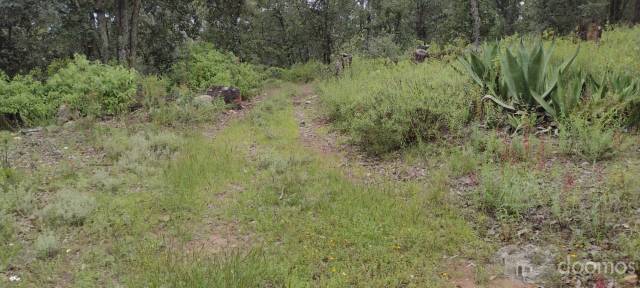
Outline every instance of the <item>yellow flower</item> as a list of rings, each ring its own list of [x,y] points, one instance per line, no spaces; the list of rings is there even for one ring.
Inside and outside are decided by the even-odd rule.
[[[337,271],[337,270],[334,266],[332,269],[331,267],[331,272],[336,273]]]

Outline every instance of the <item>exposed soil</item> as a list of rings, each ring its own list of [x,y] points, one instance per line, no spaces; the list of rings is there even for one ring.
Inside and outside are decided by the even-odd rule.
[[[373,183],[382,179],[394,181],[419,181],[428,177],[427,168],[419,165],[409,165],[401,159],[399,154],[395,155],[389,155],[388,159],[382,159],[371,157],[353,145],[348,144],[340,133],[331,130],[329,120],[322,117],[318,110],[320,106],[319,97],[315,94],[311,85],[304,85],[294,99],[295,115],[300,127],[300,140],[305,147],[312,149],[323,155],[339,159],[341,166],[345,167],[344,171],[349,174],[349,179],[354,179],[353,169],[365,169],[364,179],[356,179],[368,183]],[[536,286],[516,279],[515,274],[502,276],[502,271],[495,270],[488,281],[480,286],[476,283],[481,282],[476,277],[475,264],[469,261],[460,261],[451,265],[449,275],[445,275],[455,287],[466,288],[482,287],[503,288],[528,288]],[[461,184],[466,186],[473,185],[473,179],[467,179],[467,184]]]
[[[407,165],[401,158],[399,153],[386,155],[385,159],[373,157],[355,146],[348,143],[348,139],[344,136],[330,128],[330,120],[323,116],[320,110],[321,105],[319,97],[313,90],[312,84],[301,85],[299,94],[294,97],[295,116],[300,126],[300,139],[304,146],[324,155],[337,156],[340,162],[340,166],[345,167],[345,171],[350,174],[350,178],[355,177],[352,172],[353,168],[365,170],[363,182],[373,183],[385,180],[406,181],[425,179],[428,175],[428,168],[420,165]]]
[[[237,110],[228,110],[221,114],[217,118],[214,122],[214,124],[208,125],[202,128],[203,132],[203,135],[209,138],[214,138],[217,133],[228,127],[231,122],[236,121],[243,118],[247,116],[252,109],[266,98],[278,93],[282,90],[279,86],[274,88],[269,88],[264,91],[260,94],[252,98],[251,100],[243,102],[240,105],[241,109]]]

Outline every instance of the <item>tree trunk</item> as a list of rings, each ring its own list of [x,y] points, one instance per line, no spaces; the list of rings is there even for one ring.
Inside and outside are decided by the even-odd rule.
[[[137,53],[138,35],[138,27],[140,8],[141,4],[141,0],[132,0],[131,12],[130,21],[129,44],[129,67],[134,67],[136,60]]]
[[[129,26],[130,22],[128,8],[128,0],[117,0],[117,8],[116,17],[118,34],[117,37],[117,53],[119,63],[123,64],[127,63],[128,59],[128,48],[130,40],[128,34],[130,31]]]
[[[323,60],[325,64],[331,64],[331,57],[333,53],[333,38],[331,34],[330,11],[330,5],[327,0],[323,1],[324,6],[323,17],[323,31],[324,44],[323,55]]]
[[[470,0],[472,19],[473,17],[473,39],[474,45],[477,49],[478,48],[480,44],[480,32],[481,22],[478,3],[478,0]]]
[[[514,25],[519,13],[518,14],[518,9],[519,1],[509,0],[496,0],[495,2],[497,9],[499,13],[502,17],[504,21],[504,34],[509,35],[514,34]]]
[[[634,12],[634,15],[632,21],[635,24],[640,24],[640,0],[636,0]]]
[[[99,39],[99,43],[101,59],[103,63],[107,63],[110,58],[109,47],[108,28],[108,24],[105,13],[104,4],[104,0],[96,0],[96,5],[95,3],[96,8],[97,22],[97,26]]]
[[[427,35],[424,22],[425,22],[424,17],[425,19],[426,5],[421,1],[416,1],[416,17],[415,22],[416,28],[416,34],[417,38],[423,41],[426,41]]]
[[[622,0],[610,0],[609,5],[609,21],[613,24],[617,23],[621,20],[622,12],[622,4],[623,4]]]

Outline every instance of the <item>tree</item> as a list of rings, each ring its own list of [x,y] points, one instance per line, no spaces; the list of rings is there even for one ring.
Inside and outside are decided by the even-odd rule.
[[[520,15],[519,10],[520,0],[495,0],[496,9],[502,18],[504,25],[503,30],[504,34],[508,35],[512,35],[515,31],[515,26],[516,21]]]
[[[481,22],[479,10],[478,0],[470,0],[472,19],[473,17],[473,42],[475,47],[478,48],[480,44],[480,32]]]
[[[632,21],[632,22],[636,24],[640,24],[640,0],[636,0],[634,11],[634,15]]]

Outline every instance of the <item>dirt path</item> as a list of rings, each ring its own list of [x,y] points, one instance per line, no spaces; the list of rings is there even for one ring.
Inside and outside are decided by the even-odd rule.
[[[420,165],[408,165],[399,155],[392,155],[386,160],[370,157],[353,145],[346,144],[346,139],[338,133],[331,130],[329,120],[322,115],[320,99],[314,90],[312,84],[306,84],[298,88],[298,93],[293,99],[295,117],[299,124],[300,140],[304,146],[328,157],[333,157],[339,159],[339,164],[348,175],[350,179],[367,183],[374,183],[380,181],[424,181],[428,179],[428,169]],[[501,276],[501,271],[491,264],[488,271],[492,271],[487,280],[480,281],[476,272],[477,264],[467,260],[453,261],[446,269],[452,273],[443,273],[453,287],[462,288],[488,287],[497,288],[530,288],[535,286]],[[358,176],[357,170],[365,170],[365,176]],[[486,282],[481,285],[477,282]]]
[[[230,123],[237,120],[242,119],[248,115],[252,109],[267,98],[277,94],[281,92],[282,88],[278,86],[270,87],[258,95],[254,97],[250,100],[242,103],[242,109],[238,110],[227,110],[217,117],[213,124],[203,128],[203,135],[208,138],[214,138],[217,133],[228,127]]]
[[[313,89],[311,84],[300,86],[299,93],[294,99],[295,115],[300,127],[300,138],[304,146],[323,154],[337,156],[340,161],[340,166],[346,167],[348,172],[356,168],[365,171],[365,183],[374,183],[383,180],[406,181],[425,180],[428,175],[428,169],[424,166],[419,164],[411,165],[404,163],[399,154],[388,155],[383,159],[373,157],[355,146],[348,143],[348,138],[331,129],[329,121],[322,113],[320,99]]]

